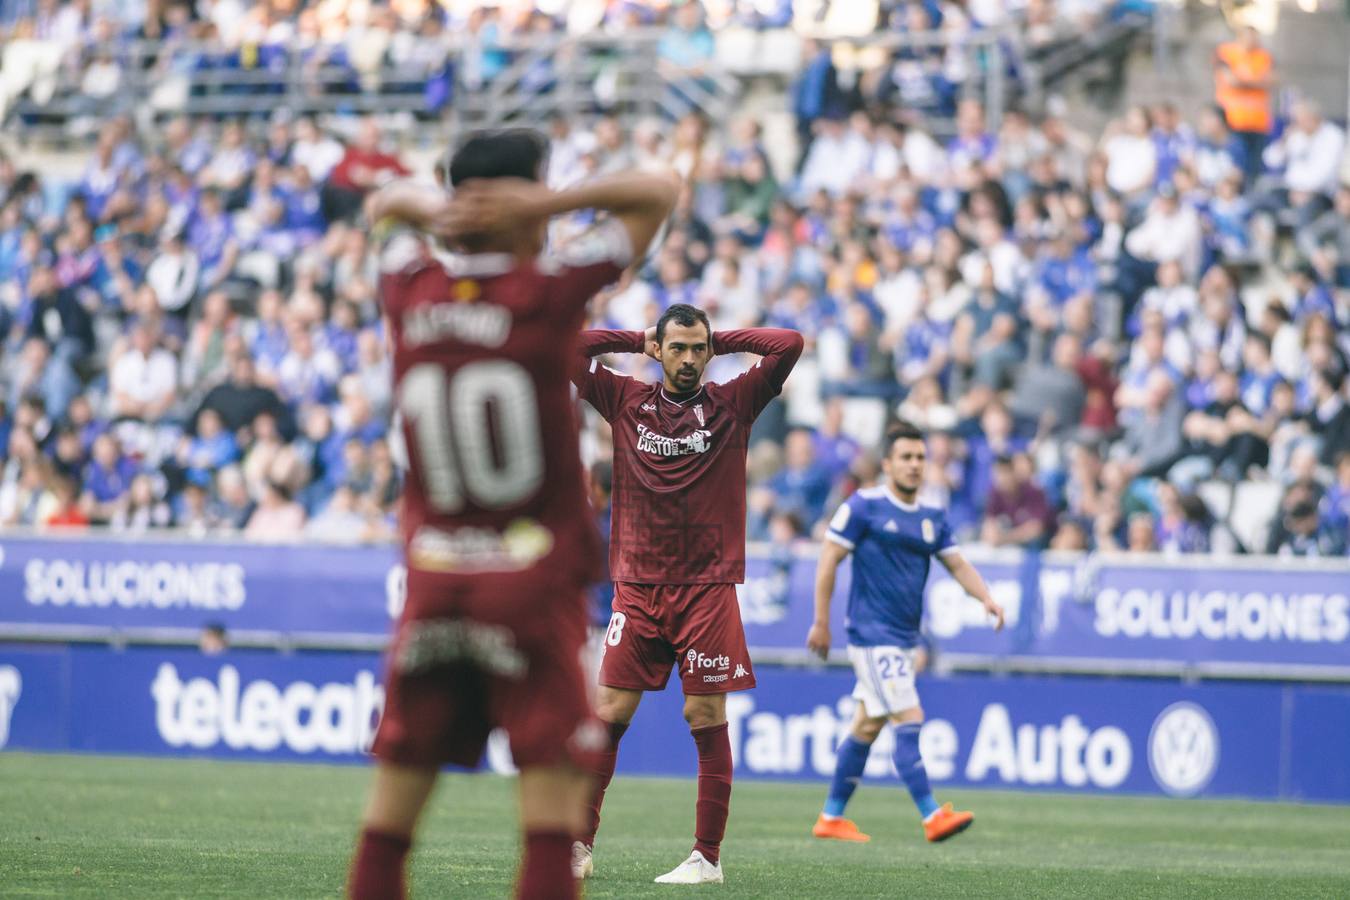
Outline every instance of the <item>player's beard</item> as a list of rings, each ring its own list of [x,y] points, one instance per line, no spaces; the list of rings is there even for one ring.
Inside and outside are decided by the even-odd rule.
[[[671,382],[676,386],[679,391],[684,392],[692,390],[698,386],[700,378],[700,374],[696,369],[690,368],[680,368],[671,377]]]

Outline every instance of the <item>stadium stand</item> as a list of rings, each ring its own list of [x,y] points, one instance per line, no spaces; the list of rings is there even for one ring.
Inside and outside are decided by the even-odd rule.
[[[805,333],[809,350],[753,445],[750,539],[781,542],[821,532],[823,513],[876,471],[875,442],[888,418],[900,414],[935,434],[928,497],[948,505],[963,538],[1063,549],[1345,556],[1350,506],[1350,245],[1350,188],[1341,179],[1345,129],[1301,102],[1255,163],[1215,110],[1187,119],[1169,104],[1132,109],[1098,135],[1077,131],[1058,104],[1011,106],[1074,54],[1093,61],[1063,29],[1115,34],[1135,11],[1126,5],[1074,4],[1076,20],[1034,3],[1012,20],[1004,3],[879,5],[863,28],[853,4],[822,4],[791,68],[780,62],[797,41],[785,3],[710,3],[707,24],[683,10],[664,20],[643,4],[573,4],[566,16],[519,3],[491,13],[452,3],[442,15],[413,0],[368,12],[360,4],[208,4],[196,19],[182,5],[151,2],[146,17],[124,22],[48,1],[8,5],[0,104],[17,130],[93,136],[82,177],[71,183],[0,156],[1,525],[140,533],[171,527],[260,538],[380,541],[392,536],[399,479],[389,438],[388,360],[375,301],[376,252],[357,213],[367,188],[412,166],[369,110],[468,124],[536,115],[523,98],[551,95],[554,185],[648,161],[674,164],[689,181],[664,247],[637,276],[594,304],[596,326],[642,329],[673,301],[702,304],[720,328],[767,322]],[[760,118],[727,114],[740,82],[729,73],[791,77],[801,153],[768,144]],[[999,509],[1036,510],[1042,527],[1026,530],[985,503],[1003,495]],[[592,422],[590,454],[604,460],[607,436]],[[862,77],[847,85],[838,64],[852,59]],[[639,95],[619,87],[656,70]],[[641,100],[607,109],[615,92]]]

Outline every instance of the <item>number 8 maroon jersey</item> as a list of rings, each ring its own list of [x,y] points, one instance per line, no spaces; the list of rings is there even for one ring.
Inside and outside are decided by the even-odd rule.
[[[575,586],[596,577],[600,547],[584,489],[570,376],[576,364],[576,343],[588,298],[617,279],[632,255],[627,234],[618,222],[609,222],[583,237],[561,262],[521,263],[506,253],[452,257],[435,251],[427,241],[408,231],[391,239],[382,254],[381,294],[392,335],[396,402],[408,457],[401,526],[410,582],[540,570]]]

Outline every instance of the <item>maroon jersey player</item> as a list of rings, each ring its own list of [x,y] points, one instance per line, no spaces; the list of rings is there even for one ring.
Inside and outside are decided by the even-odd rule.
[[[407,571],[407,599],[388,660],[385,711],[372,749],[379,763],[348,888],[353,898],[402,897],[405,860],[414,826],[442,765],[474,766],[480,761],[490,729],[503,727],[519,769],[524,853],[517,892],[524,898],[571,898],[576,890],[569,868],[572,837],[584,825],[592,756],[607,745],[605,730],[593,717],[579,657],[587,629],[586,587],[598,565],[598,537],[588,515],[569,377],[575,366],[575,346],[588,297],[619,276],[638,250],[644,251],[671,207],[677,183],[673,177],[630,173],[555,194],[537,183],[546,144],[535,132],[516,130],[475,135],[451,159],[448,174],[457,196],[405,183],[377,193],[366,209],[372,220],[396,220],[421,230],[396,231],[381,252],[381,295],[394,346],[396,396],[409,458],[401,524]],[[548,217],[586,207],[611,213],[561,261],[539,261]],[[429,232],[451,239],[464,253],[451,256]]]
[[[780,391],[802,350],[802,337],[794,331],[764,328],[711,333],[706,314],[690,305],[672,305],[649,332],[586,331],[580,345],[586,358],[614,352],[648,353],[662,363],[663,383],[648,384],[617,374],[590,358],[575,379],[580,395],[612,425],[614,453],[610,567],[615,586],[612,618],[603,643],[597,712],[609,728],[614,749],[601,756],[588,831],[573,849],[573,873],[580,878],[593,872],[592,851],[604,791],[613,775],[618,743],[646,690],[663,690],[673,667],[678,669],[685,697],[685,714],[698,750],[699,766],[695,846],[688,860],[656,881],[664,883],[722,882],[719,854],[729,806],[732,764],[725,712],[726,693],[754,687],[754,674],[747,651],[734,585],[745,580],[746,446],[754,419]],[[712,353],[759,353],[763,358],[746,373],[723,384],[699,384]]]

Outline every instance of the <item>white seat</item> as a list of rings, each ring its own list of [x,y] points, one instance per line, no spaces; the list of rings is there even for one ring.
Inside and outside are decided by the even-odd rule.
[[[1226,520],[1232,507],[1234,491],[1230,485],[1221,481],[1206,481],[1197,485],[1196,493],[1216,520],[1221,522]]]
[[[1230,525],[1236,535],[1251,553],[1263,553],[1283,492],[1282,486],[1277,482],[1256,482],[1247,481],[1238,484],[1234,493]]]

